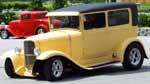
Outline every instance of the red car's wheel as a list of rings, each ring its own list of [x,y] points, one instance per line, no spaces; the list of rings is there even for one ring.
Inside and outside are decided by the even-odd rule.
[[[43,28],[41,27],[37,29],[36,34],[42,34],[46,32],[47,31]]]
[[[9,32],[6,30],[1,30],[0,33],[0,37],[3,39],[8,39],[10,36]]]

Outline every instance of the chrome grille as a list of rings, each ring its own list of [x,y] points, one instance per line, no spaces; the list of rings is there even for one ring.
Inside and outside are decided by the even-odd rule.
[[[25,60],[26,66],[32,65],[34,62],[36,58],[36,56],[35,56],[33,51],[35,47],[34,42],[32,41],[24,41],[24,48]]]

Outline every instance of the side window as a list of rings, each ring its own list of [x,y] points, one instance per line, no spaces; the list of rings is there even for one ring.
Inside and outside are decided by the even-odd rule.
[[[22,17],[22,20],[31,19],[31,15],[29,14],[25,14],[27,15],[22,15],[21,19]]]
[[[108,12],[108,22],[109,26],[115,26],[119,25],[128,24],[129,22],[129,14],[128,10],[117,10],[119,11],[114,11]]]
[[[86,29],[99,28],[104,28],[106,26],[105,13],[97,13],[95,14],[88,14],[84,16],[84,28]]]
[[[44,14],[39,14],[39,18],[38,16],[39,20],[41,18],[47,18],[46,13],[42,13]]]

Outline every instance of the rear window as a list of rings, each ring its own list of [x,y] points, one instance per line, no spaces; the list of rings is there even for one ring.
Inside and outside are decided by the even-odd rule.
[[[38,18],[47,18],[46,14],[48,13],[42,13],[44,14],[39,14]]]
[[[27,15],[22,15],[22,20],[29,19],[31,19],[31,14],[25,14]]]
[[[128,24],[129,22],[129,14],[128,10],[116,10],[118,11],[114,11],[108,12],[108,16],[109,26],[115,26],[119,25]]]

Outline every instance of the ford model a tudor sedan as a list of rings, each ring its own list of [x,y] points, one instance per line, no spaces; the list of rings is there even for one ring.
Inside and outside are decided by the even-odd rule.
[[[0,28],[0,37],[3,39],[7,39],[12,36],[19,37],[25,37],[38,34],[47,32],[49,31],[48,18],[47,16],[46,18],[46,14],[49,12],[45,11],[25,11],[21,13],[20,16],[20,20],[16,20],[9,22],[9,25],[3,28]],[[55,19],[54,18],[53,23],[55,27],[60,26],[61,22],[58,20]]]
[[[49,17],[49,23],[52,30],[51,32],[34,36],[27,38],[24,42],[24,49],[17,48],[12,52],[8,52],[10,53],[5,62],[5,71],[9,77],[25,76],[32,77],[41,76],[45,78],[50,81],[54,81],[63,78],[66,71],[70,68],[78,67],[78,68],[87,70],[91,70],[103,67],[114,63],[121,62],[124,68],[128,70],[135,70],[140,69],[143,63],[144,58],[148,58],[147,57],[142,44],[137,37],[137,27],[138,29],[137,22],[138,24],[137,17],[137,7],[135,4],[127,3],[111,3],[109,4],[86,4],[78,6],[73,6],[56,10],[57,11],[50,12],[46,15]],[[52,19],[58,19],[62,21],[62,26],[59,28],[55,28],[52,23]]]

